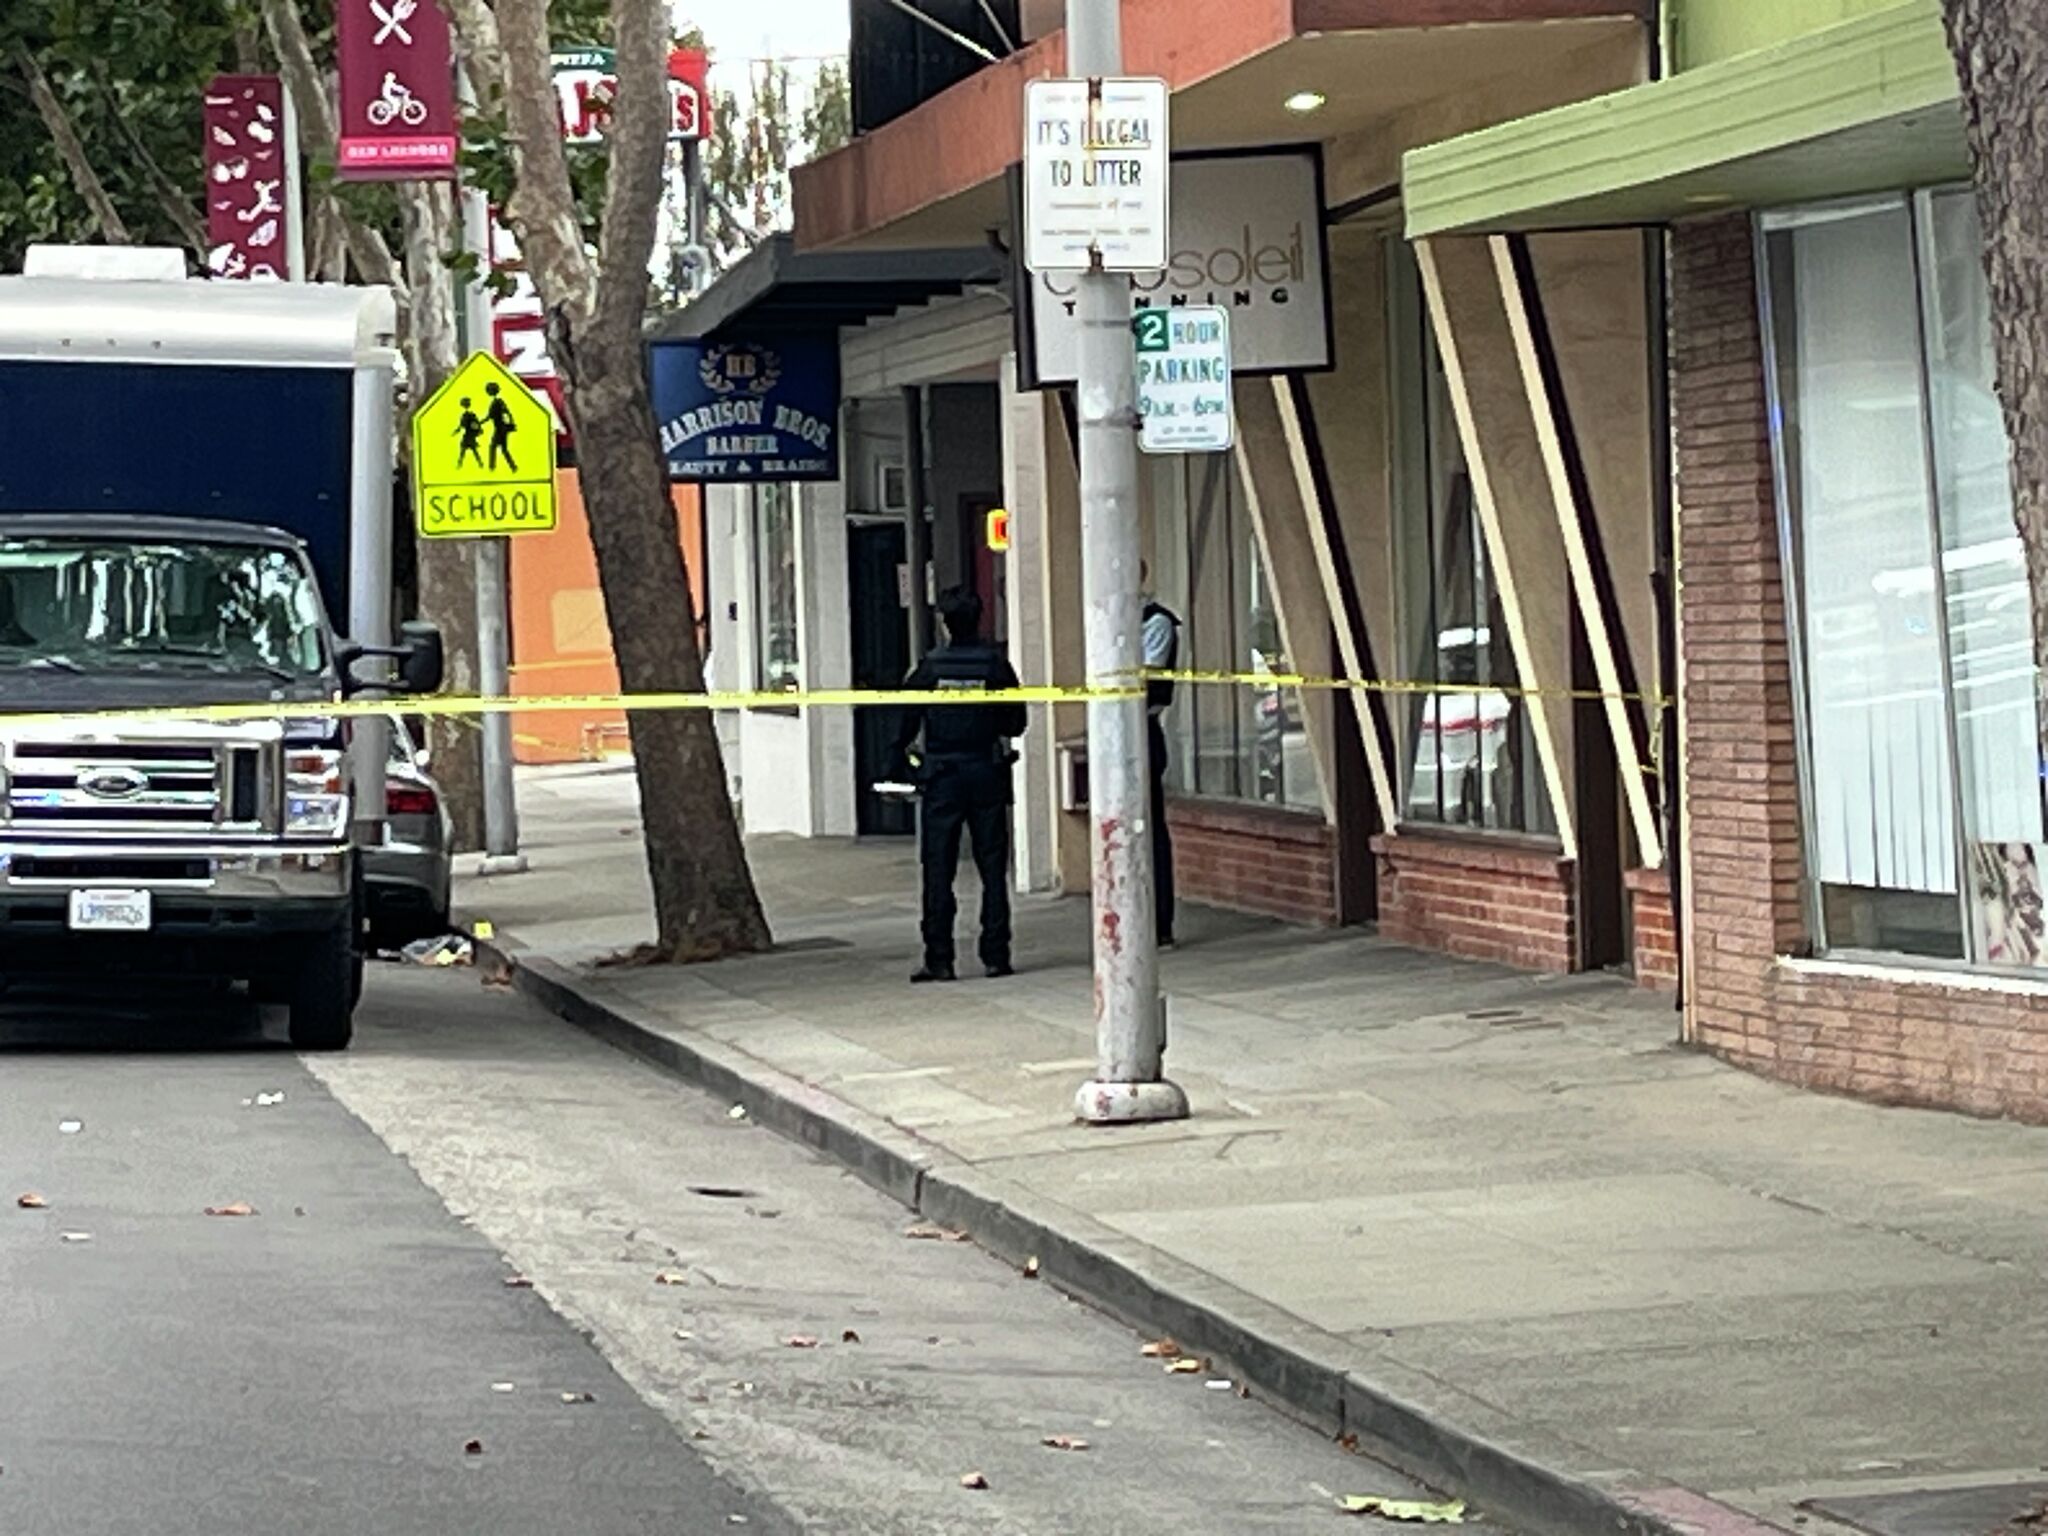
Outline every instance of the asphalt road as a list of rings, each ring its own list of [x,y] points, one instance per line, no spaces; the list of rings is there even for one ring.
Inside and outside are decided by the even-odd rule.
[[[0,1024],[0,1310],[0,1530],[11,1536],[486,1536],[730,1532],[737,1513],[757,1532],[792,1529],[773,1509],[732,1489],[532,1290],[507,1288],[508,1268],[489,1243],[461,1223],[288,1053],[250,1041],[245,1011],[207,1002],[188,1011],[12,1002]],[[380,980],[370,1019],[416,1009],[420,991]],[[21,1052],[22,1042],[86,1039],[98,1048],[88,1053]],[[249,1217],[204,1214],[239,1201],[255,1208]],[[33,1190],[48,1208],[21,1209],[17,1197]],[[259,1108],[253,1098],[281,1090],[283,1102]]]
[[[184,1009],[7,999],[0,1017],[0,1525],[7,1536],[365,1536],[599,1536],[732,1530],[884,1533],[1238,1533],[1324,1529],[1338,1493],[1420,1495],[1422,1490],[1200,1374],[1168,1375],[1132,1333],[965,1244],[906,1238],[906,1213],[846,1174],[465,972],[374,968],[353,1052],[305,1060],[265,1042],[236,1004],[202,999]],[[239,1201],[256,1215],[205,1215]]]

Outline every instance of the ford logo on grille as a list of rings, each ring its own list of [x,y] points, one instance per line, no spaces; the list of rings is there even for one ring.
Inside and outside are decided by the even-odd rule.
[[[78,789],[98,799],[117,801],[133,800],[148,788],[149,781],[147,775],[137,769],[126,767],[100,767],[81,772],[76,781]]]

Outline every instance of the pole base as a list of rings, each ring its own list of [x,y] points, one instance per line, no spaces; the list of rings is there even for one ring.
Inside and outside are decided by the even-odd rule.
[[[1076,1119],[1087,1123],[1118,1124],[1169,1121],[1189,1118],[1189,1101],[1179,1085],[1167,1080],[1138,1083],[1115,1083],[1090,1080],[1078,1090],[1075,1102]]]
[[[526,873],[529,868],[528,860],[524,854],[514,853],[510,854],[487,854],[481,860],[476,870],[477,876],[484,877]]]

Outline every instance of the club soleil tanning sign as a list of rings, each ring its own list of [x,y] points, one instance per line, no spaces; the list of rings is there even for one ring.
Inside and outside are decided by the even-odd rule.
[[[1172,170],[1172,234],[1168,268],[1131,277],[1133,314],[1148,308],[1216,306],[1229,312],[1234,370],[1239,375],[1326,369],[1332,360],[1320,169],[1315,150],[1175,157]],[[1039,273],[1030,279],[1026,323],[1033,346],[1037,387],[1074,382],[1078,373],[1079,333],[1075,317],[1075,278],[1068,273]]]

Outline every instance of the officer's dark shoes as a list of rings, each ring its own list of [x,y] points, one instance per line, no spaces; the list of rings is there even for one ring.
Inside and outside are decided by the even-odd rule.
[[[951,964],[935,965],[928,963],[910,976],[910,981],[914,984],[921,984],[939,982],[952,982],[957,980],[955,969]]]
[[[1015,971],[1013,966],[1008,960],[989,963],[985,968],[985,975],[990,979],[1000,979],[1013,976]]]

